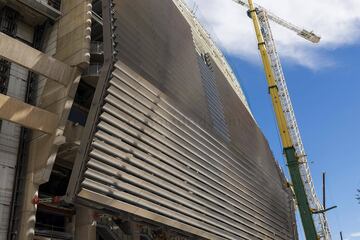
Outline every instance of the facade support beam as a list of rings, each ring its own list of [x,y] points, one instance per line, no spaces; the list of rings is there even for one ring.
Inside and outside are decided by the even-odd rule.
[[[26,68],[36,73],[44,76],[62,85],[66,85],[71,79],[76,69],[60,61],[37,50],[26,44],[3,33],[0,33],[0,57],[1,57],[11,62],[13,62]]]
[[[20,125],[27,128],[40,131],[44,133],[53,134],[57,127],[58,119],[58,115],[34,106],[30,105],[11,97],[1,94],[0,95],[0,119],[9,121]]]
[[[77,206],[76,211],[76,215],[75,220],[76,218],[75,229],[75,240],[87,239],[88,240],[96,240],[96,226],[93,222],[94,215],[94,211],[88,208],[80,206]]]

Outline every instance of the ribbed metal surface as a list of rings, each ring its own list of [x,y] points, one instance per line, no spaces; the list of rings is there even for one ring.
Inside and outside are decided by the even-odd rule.
[[[118,60],[111,71],[105,72],[110,67],[109,48],[105,46],[105,63],[95,95],[72,176],[68,196],[75,196],[75,201],[117,212],[125,212],[208,239],[292,239],[291,213],[288,193],[265,139],[252,118],[218,67],[214,65],[211,73],[201,70],[195,49],[191,28],[171,1],[155,0],[151,1],[125,0],[115,2],[115,39],[118,44],[116,48]],[[213,126],[229,130],[229,139],[220,137]],[[223,115],[217,125],[212,123],[210,110],[217,115]],[[104,32],[107,28],[106,15],[104,15]]]
[[[198,63],[200,70],[201,77],[207,99],[208,107],[213,127],[217,133],[229,142],[230,138],[226,124],[222,103],[219,94],[216,84],[215,78],[215,74],[211,66],[210,57],[208,59],[208,63],[205,62],[204,56],[199,54],[197,58]]]
[[[142,78],[118,62],[110,82],[95,136],[86,166],[85,177],[81,184],[81,192],[93,191],[116,201],[126,203],[149,211],[190,226],[216,235],[216,238],[235,239],[289,239],[288,216],[286,198],[271,199],[273,191],[283,191],[279,185],[275,189],[272,185],[270,190],[260,182],[245,165],[252,165],[259,177],[264,174],[260,168],[240,158],[182,114],[166,100],[166,96]]]
[[[116,28],[115,33],[116,40],[118,44],[116,48],[118,59],[125,63],[136,72],[178,103],[178,108],[199,123],[206,124],[209,129],[212,125],[209,116],[207,102],[197,60],[197,55],[194,46],[192,33],[190,27],[175,5],[171,1],[157,0],[146,1],[140,0],[123,0],[121,1],[114,1],[115,5]]]

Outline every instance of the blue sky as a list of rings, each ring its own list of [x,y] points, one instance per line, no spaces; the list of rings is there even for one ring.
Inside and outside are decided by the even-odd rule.
[[[337,60],[337,64],[332,67],[314,71],[283,60],[283,66],[299,126],[309,160],[313,179],[320,198],[322,182],[321,175],[325,170],[327,177],[327,206],[338,205],[337,209],[331,211],[327,214],[334,240],[339,238],[339,232],[343,231],[345,239],[360,239],[360,237],[349,237],[360,232],[360,206],[355,199],[356,188],[360,186],[360,152],[358,152],[360,131],[360,93],[360,78],[358,72],[359,62],[357,58],[360,54],[360,45],[330,51]],[[273,152],[283,168],[286,169],[285,162],[282,156],[282,149],[270,100],[267,91],[267,86],[261,65],[252,64],[236,57],[228,56],[229,61],[238,76],[246,95],[256,120],[266,136]]]
[[[327,206],[338,205],[337,209],[330,211],[327,215],[332,233],[333,239],[340,239],[339,232],[343,231],[344,239],[351,240],[360,240],[360,206],[355,199],[356,189],[360,187],[360,154],[359,150],[360,122],[360,79],[358,70],[360,66],[360,2],[356,0],[319,0],[306,8],[303,1],[299,0],[288,1],[284,0],[271,1],[267,0],[259,0],[258,3],[280,16],[290,21],[320,33],[322,40],[320,44],[314,45],[301,39],[293,33],[276,25],[272,25],[274,37],[277,41],[277,45],[301,133],[310,164],[312,175],[319,197],[321,197],[322,171],[327,173]],[[285,162],[282,155],[282,149],[276,126],[275,117],[272,110],[271,101],[267,93],[267,88],[264,74],[251,21],[246,17],[245,10],[230,1],[218,0],[187,0],[190,6],[213,38],[226,54],[228,60],[235,72],[246,95],[255,118],[269,141],[272,150],[282,167],[286,169]],[[301,233],[301,239],[305,239]]]

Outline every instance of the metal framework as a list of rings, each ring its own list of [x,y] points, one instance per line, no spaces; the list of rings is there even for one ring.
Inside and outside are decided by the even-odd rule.
[[[260,6],[254,6],[251,0],[248,4],[240,0],[233,0],[233,1],[250,9],[250,15],[254,22],[255,29],[259,43],[259,49],[262,56],[275,111],[277,116],[278,124],[293,183],[296,197],[307,237],[314,238],[313,229],[316,228],[317,236],[323,239],[331,239],[330,233],[325,214],[309,214],[309,211],[314,212],[320,210],[325,211],[325,206],[322,206],[316,195],[309,168],[306,155],[290,98],[285,79],[269,23],[269,19],[289,29],[294,31],[300,36],[311,42],[316,43],[320,41],[320,37],[313,33],[295,26],[270,13]],[[295,157],[291,152],[292,147],[295,152]],[[300,175],[300,179],[301,183],[298,182],[297,175]],[[303,192],[307,196],[302,196]],[[279,97],[280,103],[277,100]]]
[[[269,23],[269,16],[267,12],[261,9],[258,14],[263,36],[265,41],[268,54],[270,58],[271,64],[275,77],[276,82],[279,92],[280,101],[282,106],[293,145],[300,163],[299,167],[304,184],[310,206],[313,209],[319,210],[324,208],[317,197],[314,185],[312,180],[307,158],[296,119],[287,87],[279,56],[277,52],[275,44]],[[313,217],[317,226],[318,235],[324,239],[331,239],[330,233],[325,214],[317,214]]]
[[[284,27],[297,33],[297,34],[305,39],[314,43],[318,43],[319,42],[321,38],[312,32],[294,25],[291,23],[285,20],[280,18],[274,14],[260,6],[256,4],[254,4],[255,8],[261,11],[265,11],[267,15],[266,17],[276,23]],[[235,2],[249,9],[249,4],[242,0],[232,0]]]

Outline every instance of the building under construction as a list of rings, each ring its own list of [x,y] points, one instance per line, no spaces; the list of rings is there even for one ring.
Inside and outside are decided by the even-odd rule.
[[[196,19],[181,0],[5,0],[0,1],[0,239],[87,239],[120,240],[174,239],[297,239],[293,194],[249,108],[238,81],[222,54]]]

